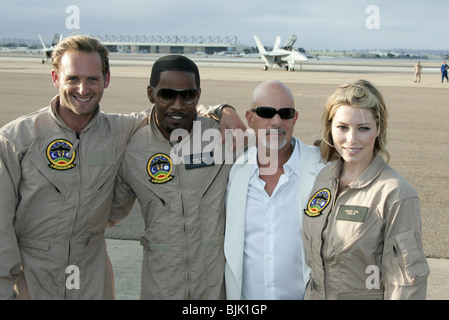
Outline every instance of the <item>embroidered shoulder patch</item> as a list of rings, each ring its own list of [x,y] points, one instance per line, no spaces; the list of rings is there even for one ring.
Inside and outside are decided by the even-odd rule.
[[[174,176],[171,174],[173,167],[172,161],[168,155],[162,153],[158,153],[150,157],[150,158],[147,164],[147,171],[150,177],[151,177],[150,182],[154,184],[160,184],[165,183],[173,179]]]
[[[56,170],[67,170],[72,168],[77,165],[73,163],[76,157],[76,151],[74,150],[71,151],[73,144],[67,140],[63,139],[56,139],[51,142],[47,147],[46,154],[47,158],[49,161],[49,167]]]
[[[307,216],[314,217],[319,216],[322,212],[327,206],[330,203],[331,197],[330,189],[324,188],[316,192],[309,201],[307,205],[307,209],[303,210]]]

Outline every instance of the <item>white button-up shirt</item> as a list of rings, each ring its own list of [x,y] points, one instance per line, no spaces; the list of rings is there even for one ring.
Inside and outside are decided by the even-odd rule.
[[[302,243],[299,201],[299,146],[296,142],[292,156],[283,167],[284,173],[280,177],[271,197],[264,190],[265,182],[259,178],[259,168],[254,164],[251,174],[246,206],[242,295],[243,299],[257,300],[270,299],[303,299],[305,288],[301,267],[302,263]]]

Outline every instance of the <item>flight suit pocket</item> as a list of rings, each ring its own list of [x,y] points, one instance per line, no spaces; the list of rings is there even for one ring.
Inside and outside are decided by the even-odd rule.
[[[306,230],[303,230],[302,238],[305,251],[305,255],[306,261],[309,266],[313,266],[312,258],[313,248],[313,239],[308,233]]]
[[[27,279],[26,282],[30,290],[34,290],[34,288],[42,288],[43,291],[51,289],[53,283],[61,284],[60,274],[60,270],[57,257],[51,254],[50,249],[50,242],[42,240],[19,237],[18,242],[20,249],[22,264],[22,270]],[[18,284],[20,288],[23,285]]]
[[[338,300],[383,300],[384,298],[383,294],[384,294],[383,290],[355,290],[357,291],[350,292],[346,292],[338,293]]]
[[[86,239],[84,239],[82,244],[78,243],[75,251],[72,245],[72,258],[76,258],[80,272],[81,280],[85,281],[88,274],[94,275],[100,270],[104,268],[104,270],[108,267],[105,265],[103,265],[108,259],[104,237],[105,233],[104,231],[96,234],[91,235]]]
[[[146,250],[150,251],[154,251],[165,252],[170,251],[171,247],[169,244],[150,244],[146,238],[142,237],[141,236],[140,243]]]
[[[427,277],[430,272],[424,253],[419,244],[414,230],[409,232],[403,233],[395,237],[390,245],[393,252],[393,264],[395,275],[400,286],[410,286],[415,284],[419,279]]]
[[[143,247],[142,282],[142,299],[161,299],[164,297],[173,296],[172,287],[181,279],[171,279],[170,276],[178,273],[173,271],[175,267],[172,264],[174,256],[177,256],[173,252],[170,244],[160,243],[151,243],[145,236],[140,239],[140,243]]]
[[[47,251],[49,248],[50,243],[46,241],[30,239],[22,237],[21,236],[18,240],[19,246],[21,247],[25,247],[33,249],[37,249],[45,251]]]

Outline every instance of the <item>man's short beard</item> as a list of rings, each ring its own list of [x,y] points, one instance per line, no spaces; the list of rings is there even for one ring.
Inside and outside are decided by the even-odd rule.
[[[286,130],[282,128],[278,128],[280,129],[268,129],[263,140],[262,141],[263,146],[267,149],[275,150],[279,150],[283,148],[287,143],[286,134]],[[271,133],[275,133],[276,132],[281,133],[284,135],[283,139],[284,140],[273,145],[272,146],[269,142],[269,136]]]

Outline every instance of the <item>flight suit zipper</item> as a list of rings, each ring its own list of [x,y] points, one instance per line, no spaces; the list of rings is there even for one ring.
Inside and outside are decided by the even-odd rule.
[[[190,273],[189,247],[187,238],[188,236],[188,228],[186,222],[185,212],[182,189],[183,191],[183,185],[180,173],[179,165],[180,166],[184,165],[181,163],[174,166],[177,177],[178,193],[180,201],[181,207],[181,224],[182,222],[181,228],[183,235],[183,248],[185,272],[186,289],[186,293],[187,299],[191,299],[190,282],[191,278]]]
[[[320,254],[322,261],[322,267],[324,271],[323,274],[324,275],[323,280],[323,288],[325,299],[327,299],[326,282],[326,273],[327,275],[326,267],[324,259],[324,255],[323,251],[324,247],[324,233],[327,228],[329,221],[330,216],[331,216],[337,202],[337,201],[342,195],[347,187],[344,188],[338,192],[338,188],[339,182],[338,178],[334,178],[336,179],[333,179],[332,192],[331,194],[337,195],[332,197],[328,213],[325,222],[321,231],[321,241]]]
[[[70,232],[68,233],[67,250],[67,254],[65,266],[64,271],[64,287],[65,299],[69,299],[69,291],[66,284],[67,279],[68,275],[66,272],[67,267],[71,264],[71,242],[76,221],[77,217],[79,213],[81,193],[81,163],[80,159],[81,159],[79,150],[80,140],[80,133],[75,134],[76,139],[73,144],[69,154],[71,154],[76,151],[78,159],[78,165],[73,169],[77,170],[78,175],[77,176],[77,197],[75,214],[72,218],[70,229]]]

